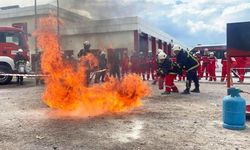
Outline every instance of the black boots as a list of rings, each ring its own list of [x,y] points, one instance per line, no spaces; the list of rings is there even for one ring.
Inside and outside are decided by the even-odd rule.
[[[192,92],[197,93],[201,93],[200,92],[199,88],[196,88],[191,91]]]
[[[184,90],[181,94],[190,94],[189,89],[188,88]]]
[[[160,94],[162,95],[168,95],[172,93],[166,91],[162,93]]]

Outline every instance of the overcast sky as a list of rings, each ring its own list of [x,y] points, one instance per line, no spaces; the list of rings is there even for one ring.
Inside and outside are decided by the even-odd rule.
[[[192,47],[198,44],[221,44],[226,43],[226,23],[235,22],[250,21],[250,0],[59,0],[62,6],[69,9],[77,11],[84,14],[89,17],[100,19],[111,17],[130,16],[139,16],[148,21],[162,30],[168,33],[188,46]],[[34,4],[34,0],[0,0],[0,6],[15,5],[26,6]],[[55,3],[55,0],[37,0],[38,4]],[[78,3],[72,3],[73,1]]]

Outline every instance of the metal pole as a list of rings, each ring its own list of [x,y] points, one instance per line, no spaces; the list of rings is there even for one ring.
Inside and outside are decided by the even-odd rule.
[[[59,9],[59,0],[57,0],[57,33],[59,38],[60,32],[60,28],[59,21],[60,16],[59,12],[60,14]]]
[[[37,28],[37,0],[34,0],[34,5],[35,19],[35,31]],[[36,55],[38,52],[37,39],[35,36],[35,51]]]

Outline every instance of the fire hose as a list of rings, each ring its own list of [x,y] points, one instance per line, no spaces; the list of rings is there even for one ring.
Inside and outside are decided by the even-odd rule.
[[[91,72],[90,77],[90,79],[91,81],[96,74],[97,73],[105,72],[107,69],[101,69],[103,70],[99,70]]]
[[[17,76],[30,77],[45,77],[50,75],[40,74],[17,74],[19,73],[15,74],[5,73],[0,73],[0,76],[15,76],[13,77]],[[97,73],[103,72],[107,70],[108,69],[101,69],[103,70],[99,70],[92,72],[91,73],[90,77],[93,78],[93,76]]]

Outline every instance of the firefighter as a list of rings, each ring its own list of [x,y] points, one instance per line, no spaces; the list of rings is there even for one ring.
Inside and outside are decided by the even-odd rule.
[[[26,67],[27,59],[23,54],[23,50],[21,49],[19,49],[15,57],[14,58],[15,67],[17,68],[18,74],[22,74],[26,73]],[[19,85],[23,85],[23,76],[17,76],[17,84]]]
[[[154,68],[153,70],[154,65],[153,67],[154,62],[152,61],[154,61],[152,55],[150,54],[149,53],[146,62],[147,60],[147,80],[149,80],[151,75],[152,79],[153,81],[154,79]]]
[[[163,79],[157,75],[157,69],[159,65],[159,62],[158,55],[164,51],[161,49],[157,49],[156,53],[156,57],[154,61],[153,59],[154,63],[153,61],[153,69],[155,73],[156,71],[156,74],[154,74],[154,80],[152,84],[153,85],[154,85],[158,82],[156,81],[162,81]],[[159,82],[159,86],[161,90],[161,86],[162,87],[164,86],[160,84],[162,83]]]
[[[236,57],[236,62],[237,64],[236,68],[237,66],[237,70],[239,77],[239,81],[237,82],[243,83],[244,82],[245,70],[246,62],[246,58],[244,57]]]
[[[95,83],[104,82],[105,82],[105,78],[107,66],[107,61],[104,51],[100,50],[98,53],[97,57],[98,59],[99,64],[98,69],[102,72],[97,72],[95,78]]]
[[[114,55],[113,59],[111,59],[113,60],[109,62],[110,64],[110,75],[113,76],[113,77],[118,79],[119,81],[121,77],[120,74],[120,66],[121,62],[119,53],[117,52],[115,52]]]
[[[85,41],[83,44],[83,49],[80,50],[78,54],[78,58],[82,58],[80,57],[85,56],[89,53],[90,53],[90,49],[91,45],[89,41]]]
[[[214,81],[212,80],[216,81],[216,65],[217,59],[214,55],[214,52],[210,52],[209,55],[209,62],[208,66],[209,74],[209,81]]]
[[[83,57],[84,56],[88,55],[87,54],[91,53],[90,50],[91,45],[89,41],[85,41],[83,44],[83,49],[80,50],[78,54],[78,57],[79,59]],[[84,61],[84,65],[86,68],[86,84],[89,85],[91,80],[90,77],[91,70],[90,63],[86,61],[85,63]]]
[[[137,54],[135,51],[131,57],[130,56],[131,66],[131,72],[133,73],[137,73],[138,66],[137,61],[138,59]]]
[[[209,53],[207,48],[205,49],[204,50],[204,54],[201,59],[202,63],[202,66],[201,79],[204,75],[205,72],[205,78],[207,81],[208,77],[208,71],[209,73],[208,68],[209,58],[208,60],[209,56]]]
[[[224,56],[221,61],[222,67],[221,81],[222,82],[224,82],[225,78],[227,75],[227,51],[226,53],[225,51]]]
[[[143,51],[142,53],[142,50],[139,54],[139,60],[138,58],[139,63],[138,61],[139,64],[138,69],[138,74],[140,77],[141,75],[144,81],[145,81],[146,66],[147,61],[146,63],[145,58]]]
[[[201,55],[199,51],[195,53],[194,57],[198,60],[199,64],[198,71],[197,69],[198,72],[198,76],[200,80],[202,76],[202,72],[201,61]]]
[[[197,59],[195,58],[188,52],[180,48],[180,46],[176,45],[175,45],[173,49],[174,53],[176,56],[177,64],[180,65],[181,70],[185,67],[187,71],[187,75],[186,88],[182,93],[183,94],[190,94],[190,92],[191,82],[194,81],[195,87],[191,92],[193,92],[200,93],[199,86],[199,80],[197,75],[197,71],[199,64]]]
[[[129,57],[126,51],[125,50],[122,60],[121,68],[122,72],[122,76],[126,76],[124,75],[128,74],[129,70]]]

